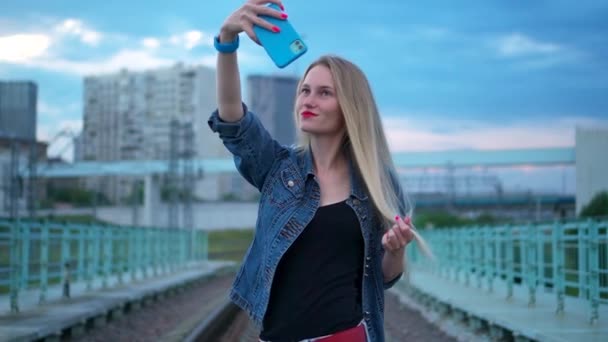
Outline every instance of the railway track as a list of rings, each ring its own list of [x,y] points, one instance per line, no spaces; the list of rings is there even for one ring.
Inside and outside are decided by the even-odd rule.
[[[410,341],[456,342],[455,338],[449,336],[430,323],[418,312],[400,303],[394,294],[386,293],[385,332],[387,342]],[[259,332],[250,322],[246,314],[232,303],[226,302],[222,307],[217,309],[215,315],[200,323],[185,341],[190,342],[205,342],[209,341],[230,342],[245,342],[258,341]]]
[[[103,326],[88,329],[81,337],[68,339],[72,341],[155,341],[176,342],[180,341],[195,342],[241,342],[258,341],[259,332],[250,322],[246,314],[228,300],[228,292],[234,278],[234,272],[225,272],[205,279],[180,291],[147,303],[139,308],[132,308],[119,317],[111,319]],[[387,291],[386,298],[385,327],[387,342],[400,341],[456,341],[431,324],[416,311],[398,303],[397,297]]]
[[[173,342],[184,341],[202,321],[210,317],[224,304],[231,284],[234,278],[234,271],[225,271],[205,278],[188,286],[180,288],[176,291],[143,301],[135,305],[125,308],[121,315],[108,317],[105,323],[94,326],[88,326],[81,336],[68,338],[69,341],[87,342],[92,341],[104,342],[109,341],[115,342],[122,341],[160,341]]]

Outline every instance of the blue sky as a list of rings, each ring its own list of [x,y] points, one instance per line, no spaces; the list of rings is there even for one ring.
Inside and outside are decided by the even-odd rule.
[[[295,28],[303,34],[310,52],[285,70],[277,70],[261,48],[244,39],[240,51],[242,73],[287,73],[299,75],[306,65],[321,54],[334,53],[351,59],[365,71],[372,85],[393,150],[438,150],[454,148],[503,148],[573,146],[575,126],[608,126],[608,3],[601,1],[529,0],[501,1],[479,0],[445,1],[432,0],[420,1],[387,0],[383,1],[287,1],[283,2]],[[189,64],[200,63],[213,66],[215,53],[210,42],[226,16],[243,1],[106,1],[101,2],[21,0],[4,2],[0,14],[0,79],[30,79],[39,83],[39,138],[47,140],[63,127],[80,130],[82,114],[82,76],[116,71],[123,67],[136,70],[174,64],[177,60]]]

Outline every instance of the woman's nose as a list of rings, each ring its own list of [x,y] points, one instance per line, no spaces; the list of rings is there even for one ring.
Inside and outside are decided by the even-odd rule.
[[[314,108],[316,105],[314,99],[313,100],[311,95],[303,100],[303,105],[307,108]]]

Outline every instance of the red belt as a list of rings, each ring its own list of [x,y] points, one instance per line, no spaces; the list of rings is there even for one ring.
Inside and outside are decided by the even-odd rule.
[[[365,342],[367,341],[366,337],[366,333],[364,324],[359,324],[358,326],[339,332],[335,333],[331,335],[314,339],[315,342]]]

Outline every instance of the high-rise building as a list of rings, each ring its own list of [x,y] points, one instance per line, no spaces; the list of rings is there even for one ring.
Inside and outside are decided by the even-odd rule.
[[[84,141],[83,137],[82,132],[76,136],[72,139],[73,145],[73,160],[76,162],[84,160],[83,152],[83,148],[85,144]]]
[[[131,72],[124,70],[114,74],[86,77],[84,81],[84,115],[83,132],[80,138],[83,143],[79,152],[84,160],[114,161],[119,160],[170,160],[170,122],[175,119],[181,124],[191,123],[194,131],[194,158],[228,157],[228,153],[220,141],[207,126],[207,119],[216,106],[215,70],[206,67],[177,64],[172,67],[162,68],[140,72]],[[126,179],[118,181],[105,181],[104,190],[109,198],[114,201],[126,197],[131,190]],[[219,182],[205,179],[197,185],[201,197],[219,192],[209,187],[217,187]],[[178,151],[185,147],[181,146]]]
[[[291,145],[296,143],[296,130],[293,113],[298,82],[298,78],[292,76],[274,75],[252,75],[247,78],[248,102],[249,109],[257,115],[265,127],[278,142],[284,145]]]
[[[588,205],[597,194],[608,190],[608,160],[600,155],[606,156],[606,148],[608,145],[608,128],[597,126],[592,128],[577,127],[575,133],[576,179],[576,215],[580,214],[584,207]]]
[[[37,85],[30,81],[0,81],[0,137],[23,139],[27,141],[35,141],[36,137],[37,111]]]

